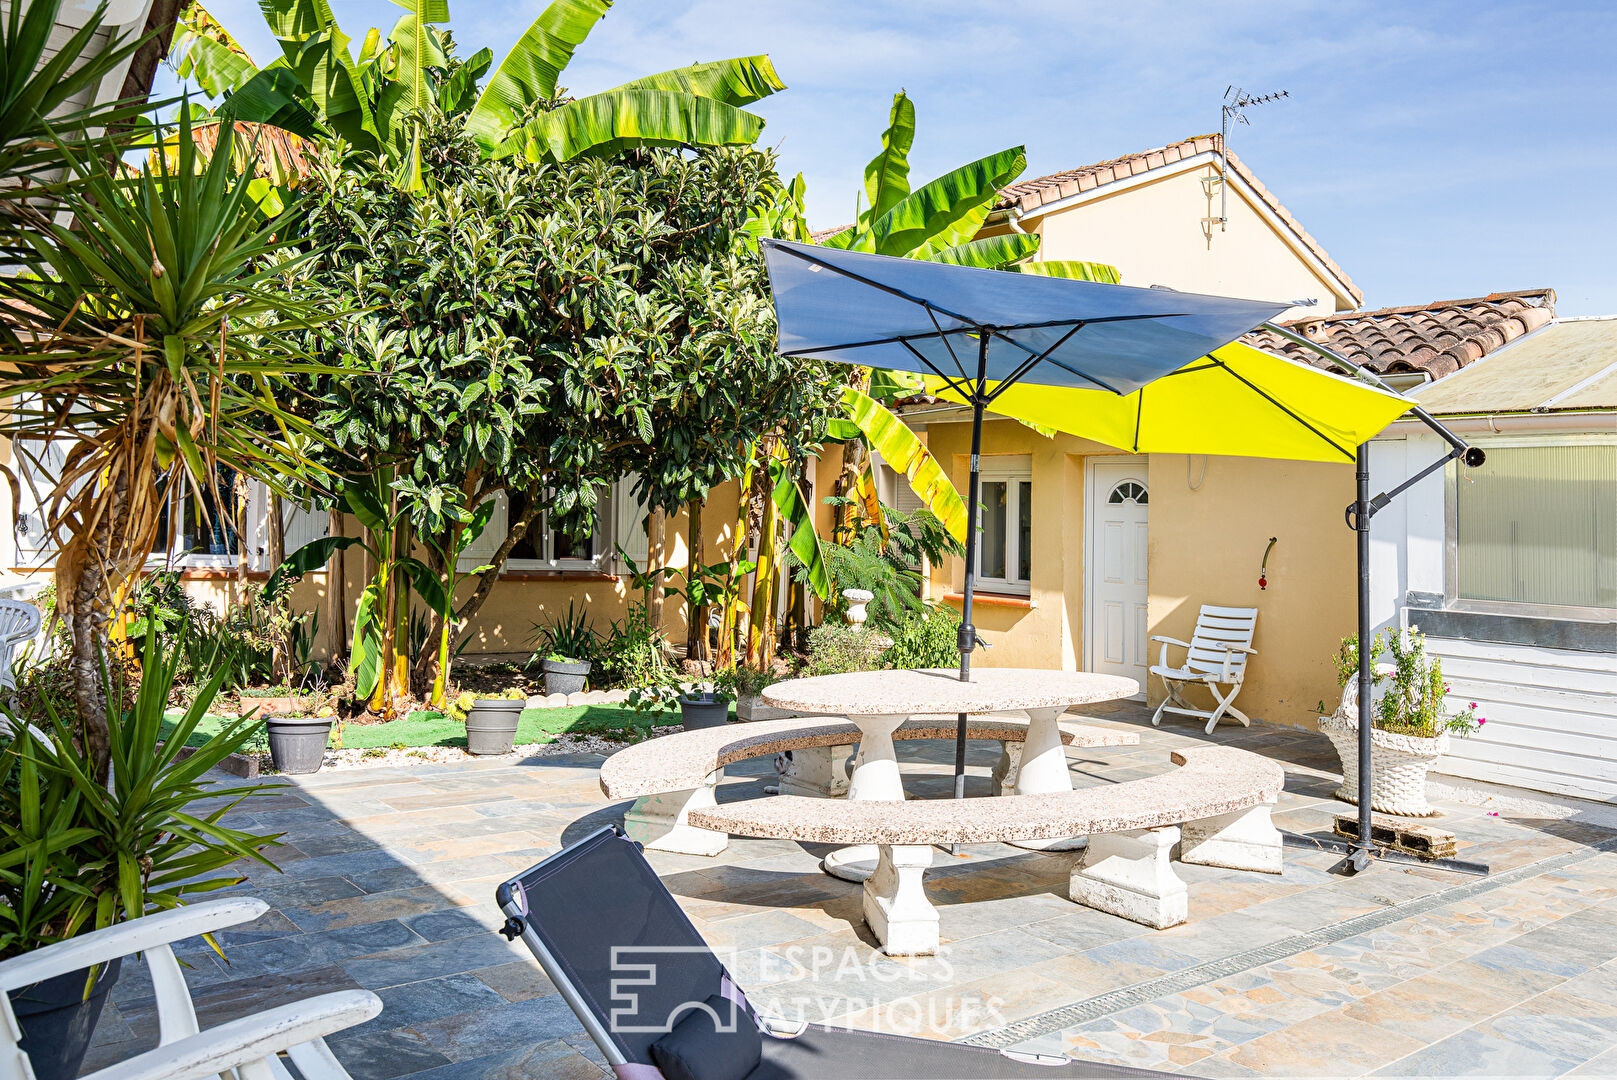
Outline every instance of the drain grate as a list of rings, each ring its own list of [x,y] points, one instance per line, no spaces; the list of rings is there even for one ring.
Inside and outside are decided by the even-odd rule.
[[[959,1040],[969,1044],[1003,1050],[1157,999],[1179,993],[1293,956],[1390,926],[1410,918],[1503,887],[1568,866],[1605,852],[1617,851],[1617,837],[1587,848],[1559,855],[1461,884],[1455,887],[1289,937],[1215,961],[1197,965],[1061,1007]]]

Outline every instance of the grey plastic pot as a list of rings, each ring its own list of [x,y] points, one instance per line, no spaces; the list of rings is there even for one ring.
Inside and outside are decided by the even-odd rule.
[[[527,705],[524,699],[476,699],[467,714],[466,725],[469,751],[475,755],[486,756],[503,755],[512,753],[520,715]]]
[[[561,694],[568,695],[582,692],[586,689],[587,678],[591,668],[591,661],[566,662],[568,661],[542,660],[540,666],[543,674],[546,694]]]
[[[37,1080],[70,1080],[77,1076],[106,1001],[106,995],[119,978],[121,958],[112,961],[103,967],[87,1000],[83,995],[88,969],[81,969],[12,991],[9,995],[12,1009],[21,1027],[21,1049],[28,1054]]]
[[[323,759],[333,721],[331,717],[272,717],[265,720],[272,761],[276,770],[284,774],[309,774],[317,772],[323,764]]]
[[[729,699],[718,696],[710,692],[681,696],[679,700],[684,728],[690,730],[723,726],[728,722],[729,706]]]

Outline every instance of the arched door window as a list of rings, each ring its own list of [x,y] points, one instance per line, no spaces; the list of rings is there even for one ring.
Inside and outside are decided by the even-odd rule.
[[[1144,485],[1135,481],[1129,480],[1118,483],[1111,492],[1107,500],[1109,504],[1117,504],[1132,503],[1140,505],[1148,505],[1148,491]]]

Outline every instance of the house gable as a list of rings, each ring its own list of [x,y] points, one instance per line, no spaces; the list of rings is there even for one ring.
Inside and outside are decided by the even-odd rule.
[[[1219,137],[1205,135],[1146,152],[1008,186],[984,236],[1019,228],[1044,237],[1039,259],[1081,259],[1117,265],[1128,285],[1161,285],[1191,291],[1267,299],[1316,301],[1293,312],[1350,310],[1363,295],[1321,246],[1232,153],[1229,157],[1228,221],[1221,226]]]

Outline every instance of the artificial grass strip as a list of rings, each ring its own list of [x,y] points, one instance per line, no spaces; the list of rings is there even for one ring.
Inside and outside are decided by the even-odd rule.
[[[521,714],[515,741],[518,745],[551,742],[560,734],[603,735],[628,741],[649,736],[653,727],[679,723],[678,709],[646,714],[608,706],[588,705],[559,708],[529,708]],[[434,711],[416,711],[406,718],[379,724],[345,724],[342,729],[341,749],[387,748],[399,743],[407,747],[466,747],[465,725]],[[188,745],[200,746],[227,722],[226,717],[206,716],[188,740]],[[175,712],[164,719],[160,737],[166,738],[181,714]]]

